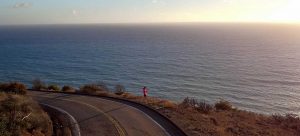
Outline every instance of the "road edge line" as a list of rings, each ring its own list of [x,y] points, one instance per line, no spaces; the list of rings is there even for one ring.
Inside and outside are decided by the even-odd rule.
[[[105,112],[98,108],[90,104],[84,102],[80,102],[72,100],[66,99],[60,99],[63,100],[68,101],[76,103],[82,104],[94,109],[95,110],[101,113],[107,118],[108,118],[115,127],[117,130],[119,135],[122,136],[127,136],[127,132],[126,131],[122,126],[115,118],[110,115],[105,113]]]
[[[70,114],[66,111],[60,108],[53,106],[43,103],[38,103],[40,104],[47,107],[54,109],[62,113],[67,115],[68,116],[70,121],[71,121],[71,124],[74,124],[74,129],[73,127],[72,131],[74,134],[74,136],[81,136],[80,128],[76,119]]]

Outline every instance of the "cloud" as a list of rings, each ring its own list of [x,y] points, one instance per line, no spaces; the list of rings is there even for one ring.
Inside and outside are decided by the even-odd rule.
[[[15,3],[17,4],[13,5],[13,8],[28,8],[32,6],[32,4],[30,3]]]

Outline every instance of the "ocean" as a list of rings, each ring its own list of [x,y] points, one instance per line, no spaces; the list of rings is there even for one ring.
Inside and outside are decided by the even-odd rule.
[[[49,84],[68,85],[79,87],[84,84],[91,83],[104,82],[111,88],[117,84],[122,84],[130,92],[141,95],[142,86],[148,86],[150,96],[169,99],[179,102],[186,97],[190,97],[212,103],[222,99],[228,100],[235,106],[241,109],[262,113],[293,113],[300,114],[300,25],[270,24],[235,24],[175,23],[173,24],[117,24],[71,25],[38,25],[16,26],[0,26],[0,82],[17,81],[25,83],[30,86],[32,80],[38,78]]]

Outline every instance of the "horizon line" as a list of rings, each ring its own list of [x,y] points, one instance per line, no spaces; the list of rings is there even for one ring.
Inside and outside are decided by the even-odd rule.
[[[0,24],[0,26],[33,26],[52,25],[138,25],[157,24],[195,24],[265,24],[284,25],[300,25],[300,22],[280,22],[262,21],[223,21],[197,21],[183,22],[185,21],[179,22],[179,21],[177,22],[114,22],[96,23],[43,23],[21,24]]]

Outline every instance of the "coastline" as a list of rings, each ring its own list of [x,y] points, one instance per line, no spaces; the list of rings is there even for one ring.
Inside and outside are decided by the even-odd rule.
[[[152,119],[156,118],[160,125],[163,125],[170,134],[175,135],[182,131],[182,135],[195,136],[203,135],[218,136],[260,135],[269,136],[298,136],[300,133],[300,119],[298,115],[288,113],[284,115],[276,114],[271,115],[261,114],[249,111],[241,110],[237,107],[233,107],[231,103],[225,100],[221,100],[213,104],[211,104],[191,98],[186,98],[181,102],[174,102],[164,99],[146,96],[138,96],[127,92],[124,86],[120,85],[116,85],[115,90],[109,90],[105,84],[88,84],[81,86],[79,90],[69,86],[64,86],[61,88],[56,85],[47,85],[40,80],[37,79],[32,82],[33,84],[32,89],[24,89],[27,87],[21,83],[15,82],[0,84],[0,90],[7,93],[18,93],[23,94],[37,92],[45,92],[49,94],[74,95],[85,97],[90,97],[87,99],[99,98],[127,104],[127,106],[138,107],[143,112],[148,114]]]
[[[173,122],[183,130],[187,135],[192,136],[204,135],[221,136],[244,135],[254,135],[277,136],[287,135],[288,136],[297,136],[300,132],[300,120],[298,116],[293,114],[289,114],[283,115],[275,114],[271,115],[261,114],[249,111],[241,110],[237,108],[232,106],[229,102],[222,100],[213,105],[214,104],[208,104],[203,101],[198,101],[194,99],[190,98],[186,98],[183,102],[179,103],[174,102],[164,99],[157,98],[153,97],[147,97],[134,95],[130,93],[124,92],[120,94],[112,92],[106,92],[100,91],[85,93],[83,93],[78,90],[70,92],[55,91],[51,90],[46,92],[63,93],[83,95],[89,95],[97,97],[117,98],[118,99],[130,101],[141,104],[155,110]]]

